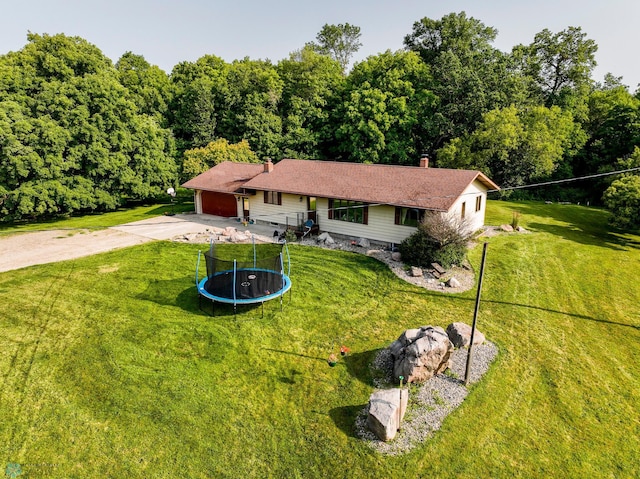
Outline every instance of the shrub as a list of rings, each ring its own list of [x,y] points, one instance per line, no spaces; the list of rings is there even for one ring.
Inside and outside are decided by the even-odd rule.
[[[611,225],[621,228],[630,230],[640,228],[640,176],[626,176],[614,181],[611,185],[605,192],[603,196],[605,204],[612,214],[610,221]]]
[[[436,262],[446,268],[463,262],[466,252],[466,244],[469,237],[470,228],[467,222],[453,219],[437,213],[425,214],[424,220],[418,225],[418,230],[401,243],[399,249],[404,262],[414,266],[428,267],[431,263]]]
[[[297,237],[294,231],[290,229],[288,229],[285,231],[284,238],[287,243],[292,243],[296,241],[297,241]]]
[[[514,211],[512,217],[511,225],[514,230],[516,230],[517,229],[519,225],[519,221],[521,216],[521,213]]]

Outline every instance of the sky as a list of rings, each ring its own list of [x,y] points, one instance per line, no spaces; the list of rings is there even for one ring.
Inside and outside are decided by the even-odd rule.
[[[348,23],[360,27],[362,47],[353,58],[356,62],[381,52],[402,49],[404,36],[411,33],[413,23],[424,17],[439,19],[448,14],[462,11],[499,31],[494,47],[507,52],[515,45],[532,43],[536,33],[546,28],[555,34],[571,26],[581,28],[598,46],[593,80],[602,81],[606,73],[612,73],[634,92],[640,82],[640,27],[640,0],[394,0],[208,0],[0,0],[0,54],[21,49],[27,42],[27,32],[80,36],[96,46],[114,62],[127,51],[144,56],[147,61],[170,73],[175,64],[184,61],[194,61],[206,54],[214,54],[229,62],[246,57],[279,61],[314,39],[324,24]]]

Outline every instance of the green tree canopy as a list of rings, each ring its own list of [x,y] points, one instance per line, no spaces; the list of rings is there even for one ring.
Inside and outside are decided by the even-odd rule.
[[[157,66],[152,66],[140,55],[136,55],[131,52],[125,52],[116,64],[120,83],[133,95],[132,99],[137,106],[140,113],[155,116],[160,124],[164,123],[173,94],[173,89],[167,74]]]
[[[579,125],[575,124],[570,113],[556,107],[548,108],[540,106],[521,111],[512,106],[503,109],[491,111],[484,115],[483,121],[473,133],[454,139],[437,152],[439,165],[443,167],[477,169],[483,171],[501,186],[517,186],[546,177],[554,171],[566,152],[574,150],[583,139]]]
[[[612,215],[610,220],[613,225],[625,229],[636,229],[640,228],[640,175],[637,171],[635,174],[628,173],[621,175],[621,177],[613,181],[604,193],[603,198],[606,207],[611,211]],[[633,153],[629,158],[620,160],[618,164],[619,168],[623,169],[640,168],[640,147],[636,147]]]
[[[229,66],[221,58],[211,55],[206,55],[194,62],[182,62],[175,66],[171,74],[170,78],[174,91],[174,95],[169,110],[168,120],[176,138],[178,151],[182,152],[191,148],[205,146],[219,135],[217,128],[227,106],[228,83],[227,78]]]
[[[306,47],[291,54],[289,58],[281,61],[277,66],[278,73],[283,82],[283,90],[279,109],[279,113],[283,123],[283,132],[281,150],[284,157],[307,159],[321,159],[326,157],[326,142],[332,142],[333,138],[328,138],[327,132],[330,128],[329,122],[330,112],[338,100],[345,81],[340,64],[335,60],[315,52]]]
[[[522,95],[523,83],[511,67],[510,58],[492,46],[497,34],[497,30],[486,26],[480,21],[461,12],[448,14],[438,21],[426,17],[414,23],[412,33],[406,36],[404,41],[407,49],[417,52],[429,67],[432,79],[430,88],[437,97],[437,106],[430,115],[428,135],[425,139],[429,151],[438,149],[444,142],[472,131],[481,120],[483,114],[491,110],[519,102]]]
[[[257,156],[251,149],[248,142],[245,140],[235,144],[230,144],[226,139],[222,138],[210,143],[204,147],[196,148],[185,151],[184,156],[182,176],[183,181],[190,179],[206,171],[212,167],[222,162],[226,161],[248,163],[259,163],[260,159]]]
[[[130,99],[132,95],[119,81],[118,72],[96,47],[77,37],[40,35],[30,34],[28,44],[21,50],[0,57],[0,192],[0,211],[6,219],[34,218],[70,213],[75,211],[113,209],[128,199],[142,199],[157,195],[176,181],[176,167],[173,158],[173,141],[169,131],[161,128],[154,117],[140,114],[137,107]]]
[[[415,164],[420,156],[422,145],[422,135],[427,117],[435,102],[434,96],[427,87],[430,81],[429,70],[416,53],[400,51],[394,53],[387,51],[357,64],[348,79],[344,103],[337,111],[336,123],[337,127],[336,135],[339,151],[351,161],[398,164]]]
[[[360,42],[360,27],[347,23],[335,25],[325,24],[317,35],[316,38],[317,43],[311,42],[306,45],[323,55],[327,55],[340,63],[343,72],[346,72],[348,66],[351,58],[359,49],[362,45]]]
[[[514,55],[518,56],[523,63],[522,70],[532,80],[533,94],[539,96],[546,106],[554,105],[571,108],[575,116],[581,118],[585,113],[584,108],[586,98],[592,86],[591,74],[596,65],[595,56],[597,45],[593,40],[588,39],[580,27],[570,27],[560,32],[552,33],[547,28],[536,35],[533,42],[527,46],[518,46],[514,48]]]

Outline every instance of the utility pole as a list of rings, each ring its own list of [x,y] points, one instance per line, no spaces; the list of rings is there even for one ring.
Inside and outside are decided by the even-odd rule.
[[[488,243],[484,242],[483,251],[480,272],[475,307],[471,335],[466,364],[464,383],[465,386],[468,385],[472,359],[472,351],[479,307],[483,280],[486,255]]]

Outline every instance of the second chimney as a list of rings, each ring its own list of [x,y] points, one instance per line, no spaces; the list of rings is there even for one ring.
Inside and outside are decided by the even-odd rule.
[[[274,166],[270,158],[268,158],[265,160],[264,167],[264,171],[265,173],[269,173],[273,171]]]
[[[428,168],[429,166],[429,156],[425,154],[423,154],[420,159],[420,167],[423,168]]]

